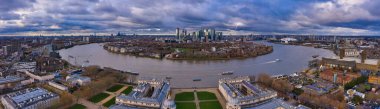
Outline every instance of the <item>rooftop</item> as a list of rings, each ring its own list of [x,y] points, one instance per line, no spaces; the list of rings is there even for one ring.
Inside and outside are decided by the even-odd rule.
[[[11,93],[4,95],[4,99],[6,99],[11,104],[15,107],[21,108],[29,106],[38,102],[42,101],[56,97],[58,97],[58,95],[48,91],[42,88],[29,88],[27,89]]]
[[[117,97],[117,99],[119,99],[129,101],[139,102],[150,103],[154,104],[161,105],[162,103],[165,99],[167,94],[169,93],[170,87],[169,83],[167,81],[149,80],[140,80],[138,83],[138,87],[137,85],[130,94],[126,95],[122,94]]]
[[[256,106],[255,107],[245,108],[243,109],[297,109],[297,107],[290,104],[280,99],[274,99],[264,102],[263,103]]]
[[[277,96],[277,92],[267,89],[261,87],[256,84],[254,84],[250,83],[249,78],[250,77],[236,77],[238,78],[222,79],[219,81],[220,87],[222,87],[226,92],[227,96],[231,97],[233,100],[228,101],[230,102],[237,103],[240,105],[250,104],[252,100],[256,101],[258,99],[264,100]],[[266,99],[261,99],[261,98],[265,98]]]
[[[23,79],[23,78],[15,76],[7,76],[4,78],[5,77],[0,77],[0,84],[2,84],[6,83],[19,81]]]

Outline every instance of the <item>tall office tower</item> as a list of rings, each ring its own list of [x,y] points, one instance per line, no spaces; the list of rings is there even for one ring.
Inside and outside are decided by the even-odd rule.
[[[221,32],[217,32],[217,39],[218,41],[222,40],[223,37],[223,33]]]
[[[176,28],[176,38],[179,42],[180,38],[180,29],[178,28]]]
[[[209,42],[210,32],[206,31],[204,35],[205,36],[204,40],[205,38],[205,42]]]
[[[2,47],[3,53],[4,55],[8,55],[8,50],[9,52],[8,47],[9,46],[4,46]]]
[[[211,38],[209,38],[213,41],[216,41],[216,36],[215,29],[211,29],[210,34]]]
[[[192,41],[196,41],[197,39],[196,32],[192,32],[191,37],[192,37]]]

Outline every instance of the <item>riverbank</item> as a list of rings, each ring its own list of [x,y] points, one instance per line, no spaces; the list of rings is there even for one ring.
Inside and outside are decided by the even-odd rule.
[[[109,52],[114,53],[120,54],[129,55],[140,57],[147,57],[157,59],[181,60],[220,60],[241,59],[250,58],[264,55],[269,54],[273,52],[273,47],[271,46],[263,45],[252,42],[228,42],[206,43],[184,43],[186,44],[178,43],[171,43],[149,42],[142,42],[146,44],[122,42],[118,42],[116,43],[107,43],[103,45],[103,48]]]

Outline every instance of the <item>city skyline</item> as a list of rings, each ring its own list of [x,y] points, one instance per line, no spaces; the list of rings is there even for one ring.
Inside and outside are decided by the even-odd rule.
[[[99,35],[106,35],[115,34],[120,31],[130,34],[175,34],[175,28],[185,28],[191,31],[204,27],[209,28],[213,28],[226,34],[288,34],[303,35],[307,34],[322,35],[371,35],[376,36],[380,35],[380,14],[375,7],[380,5],[380,1],[360,0],[311,0],[307,1],[261,0],[246,0],[242,1],[230,0],[225,1],[211,0],[194,0],[190,2],[186,0],[169,0],[153,1],[141,0],[137,1],[123,0],[86,0],[79,2],[72,0],[64,0],[59,2],[46,0],[2,0],[0,3],[0,36],[27,35],[87,35],[95,33]]]

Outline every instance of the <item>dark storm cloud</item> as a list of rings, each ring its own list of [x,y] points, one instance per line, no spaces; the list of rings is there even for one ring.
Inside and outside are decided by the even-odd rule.
[[[176,27],[197,29],[201,27],[212,27],[218,30],[265,33],[276,33],[305,34],[309,33],[340,34],[345,31],[350,30],[354,33],[371,31],[371,33],[379,34],[380,12],[376,10],[380,6],[380,2],[369,0],[222,0],[123,0],[61,0],[57,1],[51,0],[2,0],[0,3],[0,34],[46,31],[64,33],[80,32],[83,30],[96,32],[100,31],[109,33],[127,30],[131,32],[161,32],[171,33]]]

